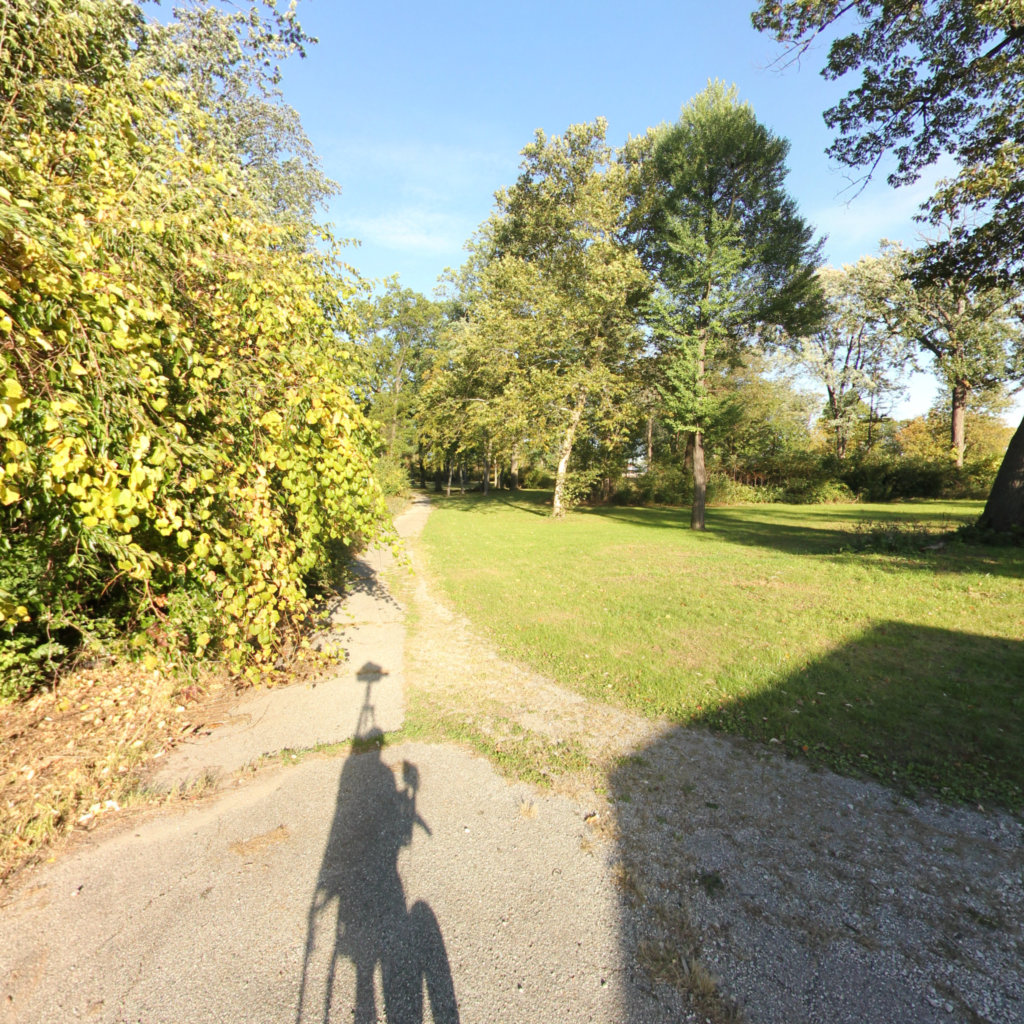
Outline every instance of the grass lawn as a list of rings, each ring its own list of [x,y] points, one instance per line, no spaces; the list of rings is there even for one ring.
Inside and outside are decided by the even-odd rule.
[[[437,498],[423,537],[432,572],[456,605],[490,633],[503,652],[550,674],[566,686],[652,714],[779,743],[790,752],[847,773],[870,775],[910,791],[922,788],[953,799],[1001,805],[1024,812],[1024,550],[949,543],[939,551],[901,542],[901,529],[947,530],[979,515],[980,502],[920,502],[886,505],[791,506],[769,505],[710,509],[705,534],[688,530],[688,510],[611,508],[578,511],[559,523],[550,519],[547,493],[529,491],[516,496]],[[860,550],[866,525],[896,539],[896,551]]]

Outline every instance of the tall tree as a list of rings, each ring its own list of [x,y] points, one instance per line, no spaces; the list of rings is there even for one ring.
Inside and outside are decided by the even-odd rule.
[[[679,122],[654,131],[646,167],[637,176],[644,193],[637,200],[636,236],[640,253],[660,284],[649,315],[657,341],[668,356],[663,393],[676,426],[692,431],[694,487],[690,527],[704,529],[707,476],[704,455],[704,436],[716,402],[709,386],[709,369],[749,339],[783,329],[792,334],[808,332],[822,314],[820,290],[813,274],[820,249],[783,186],[788,143],[759,124],[750,105],[738,101],[736,89],[715,81],[683,108]]]
[[[280,64],[291,55],[305,56],[305,47],[317,41],[304,32],[295,15],[295,3],[280,11],[277,0],[242,0],[228,9],[203,1],[174,7],[168,22],[151,21],[135,61],[147,76],[178,83],[208,114],[216,124],[216,147],[219,159],[240,165],[240,186],[264,207],[265,215],[296,233],[300,242],[305,242],[318,208],[340,188],[322,172],[320,159],[305,133],[298,113],[284,101],[279,86],[281,79]],[[193,127],[184,123],[184,132],[193,135]]]
[[[828,267],[820,269],[817,275],[827,302],[827,314],[818,329],[798,340],[798,359],[806,371],[825,388],[827,399],[824,417],[832,434],[834,455],[841,461],[846,457],[851,437],[864,409],[877,416],[903,389],[899,371],[906,368],[909,359],[907,348],[900,335],[890,330],[886,318],[886,301],[895,280],[890,262],[876,258],[866,258],[839,270]]]
[[[387,281],[384,291],[373,298],[354,303],[354,312],[358,318],[357,339],[364,367],[360,380],[371,402],[371,418],[381,424],[386,454],[393,459],[405,459],[416,449],[416,392],[442,319],[441,306],[411,289],[402,287],[396,277]]]
[[[641,340],[636,324],[635,303],[648,287],[647,277],[634,251],[622,240],[626,193],[626,171],[605,141],[606,122],[600,118],[595,123],[571,126],[564,135],[549,138],[541,131],[523,151],[522,171],[515,185],[498,193],[493,232],[493,256],[478,278],[482,297],[471,316],[481,328],[514,349],[517,390],[538,422],[546,423],[557,437],[557,466],[552,515],[562,517],[569,503],[568,472],[573,449],[587,411],[596,412],[611,400],[638,352]]]
[[[916,254],[890,244],[884,254],[893,269],[885,307],[891,328],[932,356],[937,374],[950,399],[950,443],[957,467],[963,467],[967,402],[972,395],[982,400],[988,395],[1001,393],[1008,383],[1024,379],[1024,347],[1020,343],[1021,328],[1016,291],[1008,286],[973,286],[960,276],[914,277]]]
[[[956,231],[928,247],[918,273],[927,279],[957,278],[976,287],[1024,280],[1024,121],[1020,118],[1020,97],[1024,91],[1024,0],[762,0],[751,18],[756,28],[772,32],[793,57],[803,53],[822,33],[852,29],[832,40],[822,75],[833,81],[859,72],[859,83],[824,116],[837,137],[828,152],[841,162],[870,176],[888,155],[896,162],[887,179],[895,186],[913,182],[944,153],[954,159],[957,173],[940,183],[922,209],[922,218],[936,225],[955,220]],[[980,522],[997,532],[1024,531],[1024,420],[1009,447]]]
[[[489,430],[494,418],[489,412],[507,377],[468,321],[463,319],[448,325],[440,336],[436,357],[424,375],[418,395],[420,444],[435,473],[445,475],[449,489],[457,466],[465,457],[489,451]]]

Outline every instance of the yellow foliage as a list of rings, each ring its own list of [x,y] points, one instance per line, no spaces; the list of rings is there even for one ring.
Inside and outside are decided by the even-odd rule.
[[[300,245],[245,189],[241,168],[217,148],[216,130],[194,102],[126,56],[116,32],[131,32],[131,8],[111,0],[69,5],[64,15],[32,0],[16,0],[15,5],[39,19],[31,36],[40,67],[0,126],[0,176],[0,296],[0,554],[14,563],[48,565],[43,578],[0,579],[0,619],[9,622],[34,603],[36,617],[50,619],[62,608],[100,606],[115,585],[129,621],[159,623],[165,639],[200,653],[223,645],[236,667],[274,661],[282,627],[295,628],[311,610],[304,579],[330,567],[333,543],[346,536],[369,540],[380,533],[387,514],[370,472],[375,436],[353,397],[336,339],[348,321],[347,299],[358,285],[335,253]],[[101,29],[115,34],[96,82],[80,71],[75,48]],[[52,100],[74,94],[75,131],[57,130]]]

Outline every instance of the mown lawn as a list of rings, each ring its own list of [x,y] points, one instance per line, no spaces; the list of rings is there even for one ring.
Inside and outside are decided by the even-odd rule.
[[[978,502],[941,502],[840,506],[756,506],[710,509],[704,535],[689,531],[687,510],[608,508],[576,512],[560,523],[547,517],[546,494],[535,492],[515,496],[438,498],[423,536],[432,572],[457,606],[488,631],[505,653],[550,674],[568,687],[684,723],[700,722],[764,742],[776,741],[792,753],[849,773],[870,775],[911,791],[922,788],[955,799],[998,804],[1024,813],[1024,550],[950,543],[930,551],[928,537],[903,540],[905,529],[945,531],[979,515]],[[861,549],[872,530],[884,535],[872,548]],[[896,552],[881,550],[894,535]]]

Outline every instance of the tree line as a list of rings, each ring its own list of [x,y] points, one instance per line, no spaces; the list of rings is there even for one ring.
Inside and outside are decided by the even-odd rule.
[[[1008,275],[977,279],[929,262],[933,250],[883,242],[879,252],[842,269],[821,266],[821,245],[785,188],[787,143],[761,124],[735,91],[716,81],[684,107],[679,119],[611,149],[602,119],[550,138],[540,131],[523,151],[520,177],[496,195],[495,207],[470,244],[470,257],[436,303],[393,284],[378,301],[364,304],[362,340],[375,361],[368,381],[376,409],[388,409],[390,458],[450,486],[476,466],[485,488],[504,479],[514,488],[525,463],[550,473],[555,517],[580,497],[646,497],[690,503],[691,527],[703,529],[708,486],[757,501],[784,495],[801,500],[865,493],[872,497],[988,494],[1009,436],[996,415],[1024,380],[1019,284]],[[933,368],[946,406],[944,432],[933,415],[916,424],[896,424],[890,415],[911,371]],[[817,402],[793,386],[793,371],[820,387]],[[936,220],[945,244],[956,224]]]

